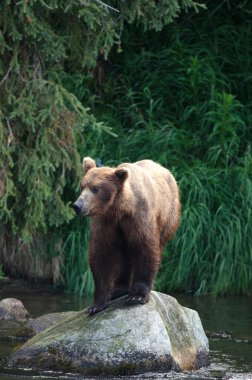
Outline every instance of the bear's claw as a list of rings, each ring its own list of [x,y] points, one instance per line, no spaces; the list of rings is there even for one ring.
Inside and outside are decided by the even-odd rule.
[[[126,300],[126,304],[128,305],[132,305],[143,304],[147,303],[149,298],[147,297],[149,296],[129,296]]]
[[[87,313],[90,317],[91,316],[105,309],[107,305],[106,304],[104,305],[94,305],[90,306],[86,311],[86,315]]]

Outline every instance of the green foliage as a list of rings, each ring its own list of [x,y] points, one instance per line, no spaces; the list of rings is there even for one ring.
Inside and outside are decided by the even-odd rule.
[[[85,109],[62,88],[48,81],[40,79],[27,83],[17,97],[13,98],[13,110],[8,114],[7,121],[13,134],[13,138],[9,152],[14,167],[11,178],[15,192],[10,195],[6,191],[1,200],[3,207],[2,222],[10,222],[14,233],[20,233],[24,240],[39,229],[45,230],[49,226],[61,224],[70,219],[71,215],[68,205],[63,203],[62,196],[66,183],[66,178],[70,176],[74,177],[78,175],[79,163],[76,147],[73,125],[79,128],[79,134],[81,123],[85,122],[84,115],[86,114]]]
[[[45,3],[36,1],[27,2],[23,1],[14,4],[10,1],[3,1],[0,6],[1,44],[0,50],[1,54],[0,75],[3,76],[0,82],[1,107],[0,112],[0,170],[1,174],[0,187],[1,196],[0,203],[1,210],[0,219],[2,223],[8,225],[9,233],[18,234],[24,240],[31,239],[37,232],[46,231],[52,226],[58,226],[70,220],[73,215],[69,208],[67,193],[76,189],[77,179],[80,174],[80,166],[76,143],[77,139],[81,141],[84,128],[88,123],[95,128],[100,127],[75,96],[68,92],[57,79],[57,69],[64,66],[62,60],[66,54],[66,36],[60,33],[61,27],[53,29],[54,22],[49,16],[57,9],[57,1],[48,8]],[[58,13],[62,16],[63,8],[62,2]]]
[[[107,70],[107,77],[103,84],[91,89],[90,105],[96,112],[97,117],[112,126],[118,137],[89,133],[85,145],[79,148],[82,155],[87,154],[96,158],[100,156],[106,164],[115,165],[123,161],[133,161],[147,157],[156,160],[173,171],[180,185],[183,209],[181,225],[176,236],[165,251],[163,262],[156,283],[156,289],[163,291],[185,291],[200,294],[204,293],[221,294],[250,292],[252,287],[252,249],[250,236],[252,236],[251,216],[252,204],[252,154],[251,150],[252,132],[252,105],[250,96],[252,61],[252,48],[248,41],[252,38],[251,15],[245,8],[238,11],[234,4],[228,11],[224,3],[219,8],[214,5],[207,13],[186,17],[177,23],[164,29],[160,34],[143,34],[141,29],[129,28],[122,41],[122,53],[110,56],[113,63]]]
[[[95,82],[92,74],[99,71],[99,61],[106,61],[113,46],[120,47],[121,37],[126,24],[137,24],[147,30],[159,30],[178,16],[181,10],[192,7],[196,10],[202,6],[191,0],[156,1],[148,0],[143,1],[135,0],[130,2],[120,1],[115,4],[112,0],[105,3],[94,0],[73,1],[59,0],[46,1],[42,0],[2,0],[0,4],[0,191],[0,217],[1,225],[0,236],[10,240],[31,241],[38,236],[48,233],[47,238],[57,231],[59,242],[65,232],[65,224],[73,218],[73,214],[68,205],[74,198],[80,177],[80,159],[77,146],[83,147],[84,135],[92,134],[116,136],[114,132],[101,122],[97,122],[94,116],[86,107],[91,103],[88,98],[90,81]],[[77,262],[78,272],[74,269],[76,252],[82,253],[83,249],[77,249],[81,232],[77,229],[76,233],[72,233],[65,243],[63,251],[70,249],[70,257],[66,264],[65,274],[70,288],[74,278],[77,283],[75,287],[81,293],[83,284],[91,284],[89,274],[79,282],[80,268],[86,268],[86,261]],[[15,248],[13,252],[1,251],[0,260],[5,255],[16,258]],[[11,241],[6,249],[11,251]],[[57,252],[51,252],[51,257],[55,256]]]

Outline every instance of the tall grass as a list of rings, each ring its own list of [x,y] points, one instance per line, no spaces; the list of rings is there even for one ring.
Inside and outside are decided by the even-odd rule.
[[[169,26],[159,34],[144,34],[139,30],[129,30],[122,41],[123,53],[112,57],[113,64],[107,73],[107,78],[102,88],[103,96],[98,96],[94,88],[89,87],[89,92],[83,92],[82,101],[88,102],[98,117],[112,128],[117,138],[104,133],[96,134],[92,130],[87,131],[85,144],[79,147],[81,156],[88,155],[102,159],[105,164],[116,165],[121,162],[150,158],[159,162],[173,171],[180,185],[183,210],[181,224],[176,236],[165,251],[161,268],[156,281],[156,289],[163,291],[185,291],[197,294],[208,293],[219,294],[251,292],[252,288],[252,161],[251,145],[252,139],[252,101],[249,95],[252,87],[252,38],[251,15],[241,10],[238,18],[231,11],[224,17],[222,7],[213,19],[211,9],[207,13],[182,20],[174,26]],[[88,236],[85,228],[80,224],[66,238],[65,251],[70,251],[66,269],[68,285],[78,293],[92,292],[92,285],[85,255]]]
[[[91,295],[94,290],[94,285],[92,276],[91,271],[88,265],[88,259],[87,254],[89,235],[89,224],[87,219],[82,220],[77,220],[77,222],[73,223],[70,232],[67,233],[62,249],[63,253],[66,258],[65,267],[65,271],[64,276],[69,290],[81,296],[84,294],[87,295]]]
[[[241,167],[222,169],[212,169],[201,163],[185,172],[180,182],[183,195],[183,210],[181,225],[177,236],[165,252],[163,263],[156,285],[158,289],[168,291],[168,290],[187,291],[198,294],[205,293],[219,294],[236,293],[241,293],[251,290],[252,278],[251,262],[252,258],[251,228],[252,208],[252,182],[248,178],[247,174],[246,161]],[[251,160],[250,151],[247,157]]]

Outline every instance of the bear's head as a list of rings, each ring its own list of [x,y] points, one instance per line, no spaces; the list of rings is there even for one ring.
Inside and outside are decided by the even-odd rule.
[[[104,215],[114,204],[116,198],[121,191],[122,191],[123,185],[128,176],[128,172],[126,168],[96,167],[95,161],[89,157],[85,157],[83,160],[83,177],[81,183],[81,193],[79,197],[72,206],[77,215],[92,216]]]

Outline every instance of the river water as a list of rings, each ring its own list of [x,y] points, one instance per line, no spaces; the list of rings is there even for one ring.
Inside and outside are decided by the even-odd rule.
[[[199,313],[204,328],[209,338],[211,367],[186,373],[150,373],[127,377],[122,377],[123,380],[156,379],[193,380],[236,380],[252,380],[252,297],[247,296],[237,297],[222,297],[218,298],[202,297],[196,298],[191,296],[175,295],[181,305],[194,309]],[[75,310],[80,310],[88,305],[92,301],[89,299],[81,299],[72,295],[68,295],[53,291],[45,290],[34,287],[27,286],[22,283],[7,283],[3,285],[1,281],[0,286],[0,299],[14,297],[21,300],[33,318],[40,316],[47,313]],[[22,342],[13,337],[14,323],[9,321],[0,321],[0,380],[46,380],[58,378],[63,380],[82,379],[74,374],[68,374],[36,372],[29,370],[9,369],[4,362],[7,356]]]

